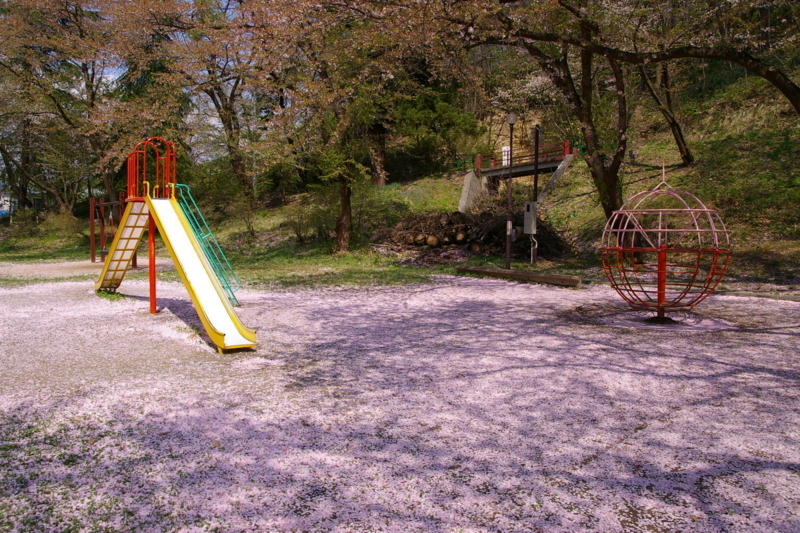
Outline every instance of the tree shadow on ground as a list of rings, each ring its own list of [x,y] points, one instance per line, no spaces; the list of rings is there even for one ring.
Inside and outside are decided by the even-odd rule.
[[[247,303],[245,320],[264,329],[257,358],[241,354],[198,368],[194,379],[130,383],[122,391],[103,385],[58,403],[21,402],[3,412],[0,485],[4,519],[12,530],[27,521],[44,530],[77,526],[126,530],[200,529],[287,531],[528,531],[739,530],[796,531],[800,526],[795,511],[800,463],[794,433],[798,420],[798,336],[778,324],[764,327],[797,307],[785,302],[747,326],[713,332],[638,331],[576,319],[568,312],[578,300],[607,302],[595,293],[580,293],[491,280],[463,279],[443,285],[362,290],[286,292],[254,297]],[[747,310],[731,310],[723,303],[709,303],[706,311],[736,322]],[[271,341],[294,324],[291,348]],[[187,313],[188,303],[165,302],[176,316]]]

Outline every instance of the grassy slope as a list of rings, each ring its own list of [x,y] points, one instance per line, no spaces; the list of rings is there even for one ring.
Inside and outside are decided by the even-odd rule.
[[[30,216],[18,217],[11,227],[0,227],[0,261],[38,262],[51,260],[64,261],[77,261],[89,258],[89,239],[88,223],[68,216],[60,215],[51,215],[41,221]]]
[[[254,223],[258,236],[254,239],[247,235],[235,219],[231,219],[217,229],[217,235],[232,260],[237,274],[245,284],[252,286],[278,285],[283,286],[312,285],[377,285],[427,282],[432,274],[455,273],[453,267],[441,266],[422,269],[397,264],[395,255],[382,255],[366,246],[358,246],[353,252],[333,254],[331,242],[316,242],[298,243],[287,223],[295,206],[286,206],[261,212]],[[424,178],[411,183],[397,183],[387,186],[380,193],[387,205],[405,205],[409,212],[451,212],[456,210],[460,193],[460,183],[448,177]]]

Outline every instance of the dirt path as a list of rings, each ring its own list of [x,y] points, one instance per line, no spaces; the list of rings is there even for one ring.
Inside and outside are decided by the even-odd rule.
[[[98,276],[103,265],[100,262],[92,263],[88,261],[70,262],[42,263],[22,263],[0,262],[0,277],[9,278],[29,279],[34,278],[42,279],[63,278],[79,276]]]
[[[114,302],[94,295],[91,280],[38,283],[0,291],[0,531],[106,530],[115,531],[504,531],[800,531],[800,302],[715,296],[675,327],[650,326],[622,306],[609,287],[595,286],[575,290],[483,279],[443,277],[428,285],[382,288],[268,291],[241,291],[241,320],[259,331],[258,349],[219,356],[198,333],[200,323],[181,284],[160,283],[159,315],[147,313],[147,283],[127,280],[119,291],[128,297]]]
[[[87,259],[86,261],[46,262],[29,263],[7,262],[0,261],[0,278],[27,279],[50,279],[84,277],[91,277],[96,278],[100,273],[103,266],[102,262],[93,263]],[[157,258],[157,270],[163,270],[174,268],[171,259],[165,258]]]

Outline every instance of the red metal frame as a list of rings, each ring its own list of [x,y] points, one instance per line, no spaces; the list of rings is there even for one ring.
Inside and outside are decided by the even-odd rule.
[[[98,245],[101,251],[106,249],[108,242],[109,234],[105,223],[109,221],[112,228],[116,228],[123,211],[126,199],[125,194],[121,192],[119,201],[111,202],[100,200],[99,201],[92,197],[89,198],[89,209],[90,215],[89,219],[90,227],[89,233],[90,241],[90,258],[92,263],[96,262],[97,250]],[[97,228],[99,224],[99,243],[98,243]],[[111,236],[116,232],[116,229],[112,229]],[[118,206],[117,212],[113,209]],[[135,255],[134,253],[134,267],[135,265]]]
[[[176,155],[174,143],[159,137],[153,137],[145,141],[140,142],[128,156],[127,173],[127,193],[129,201],[143,201],[145,196],[149,195],[154,198],[169,198],[173,191],[172,185],[176,184]],[[154,177],[148,182],[148,173],[154,171]]]
[[[634,195],[620,210],[614,212],[605,227],[600,252],[603,268],[614,289],[633,309],[656,310],[658,317],[664,317],[667,311],[689,311],[713,292],[726,273],[730,263],[731,250],[728,231],[715,210],[709,209],[689,192],[672,190],[663,180],[655,189]]]
[[[170,198],[174,193],[177,175],[176,166],[176,155],[174,143],[159,137],[153,137],[145,141],[140,142],[128,156],[127,165],[127,201],[133,201],[144,202],[147,195],[153,198]],[[155,239],[156,225],[151,213],[148,223],[148,249],[150,304],[150,313],[154,315],[157,311],[156,300],[156,254]]]

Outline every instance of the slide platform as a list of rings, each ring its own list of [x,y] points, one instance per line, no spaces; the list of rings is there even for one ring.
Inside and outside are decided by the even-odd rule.
[[[96,289],[117,289],[132,259],[132,251],[138,246],[147,223],[148,215],[152,215],[161,236],[189,293],[195,308],[210,338],[220,351],[225,350],[254,347],[256,343],[256,332],[242,324],[226,295],[193,232],[178,202],[174,199],[156,199],[146,198],[146,202],[131,202],[126,209],[99,279],[95,285]]]

